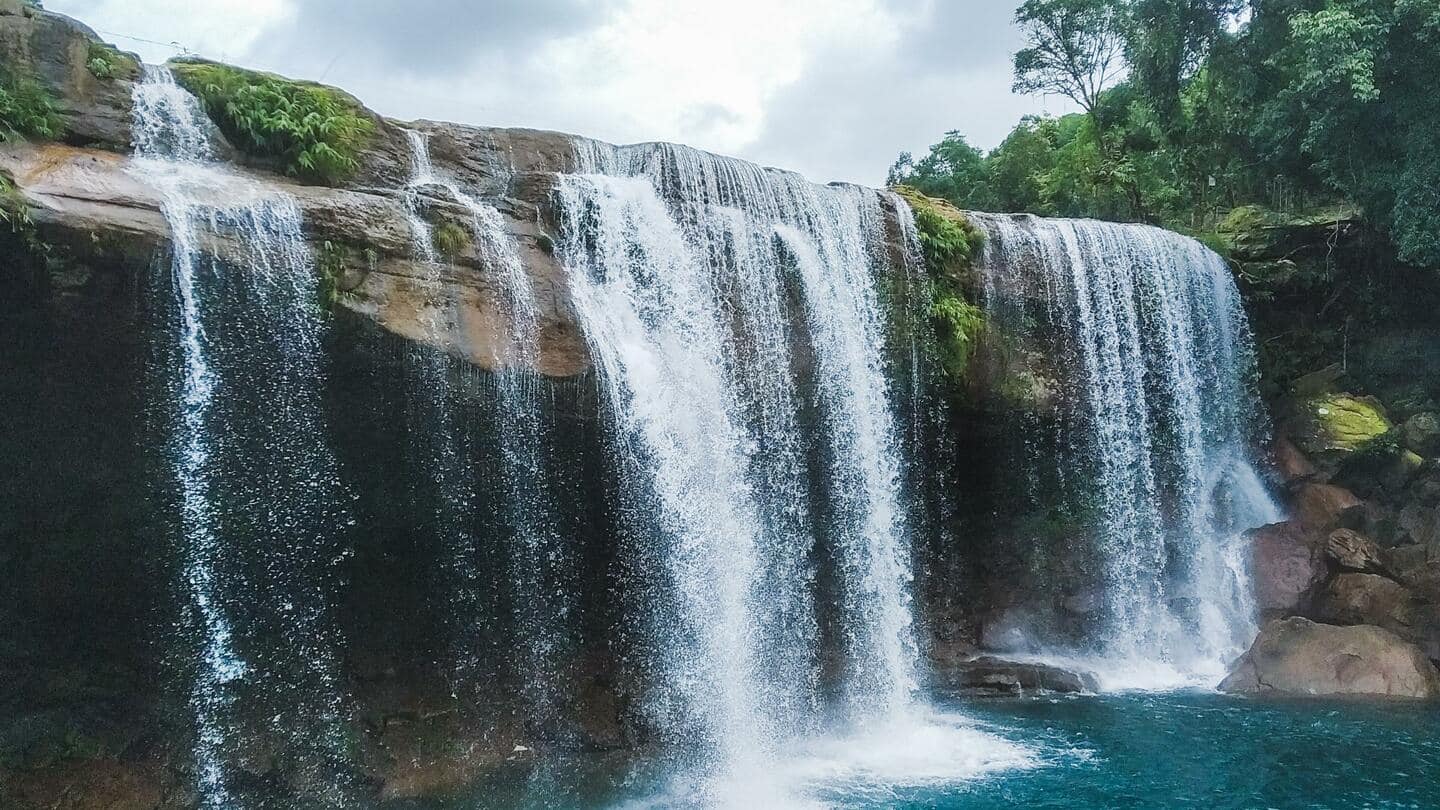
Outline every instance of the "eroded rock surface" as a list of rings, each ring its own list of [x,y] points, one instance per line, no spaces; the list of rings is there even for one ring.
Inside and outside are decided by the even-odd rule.
[[[1283,615],[1306,608],[1311,592],[1324,580],[1326,570],[1322,551],[1301,525],[1292,521],[1258,528],[1249,533],[1252,551],[1252,569],[1257,603],[1262,612],[1272,615]]]

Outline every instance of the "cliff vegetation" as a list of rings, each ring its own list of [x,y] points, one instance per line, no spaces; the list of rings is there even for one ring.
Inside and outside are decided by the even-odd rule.
[[[350,178],[359,168],[360,156],[375,134],[376,124],[355,99],[333,88],[215,63],[189,60],[171,63],[178,80],[202,101],[207,111],[230,142],[250,157],[274,161],[282,171],[305,180],[327,184],[335,184]]]

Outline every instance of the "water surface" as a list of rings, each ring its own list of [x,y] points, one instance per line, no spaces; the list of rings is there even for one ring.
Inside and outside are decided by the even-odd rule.
[[[802,806],[848,808],[1157,808],[1425,808],[1440,807],[1440,707],[1406,702],[1259,701],[1194,691],[972,701],[939,709],[963,712],[974,745],[1011,745],[1007,769],[975,768],[954,750],[955,768],[936,767],[931,752],[911,749],[966,737],[920,733],[889,741],[856,740],[857,749],[834,758],[858,767],[817,767],[816,749],[796,752],[795,762],[774,762],[775,771],[814,779],[785,796],[734,795],[738,807]],[[407,810],[494,807],[690,807],[684,779],[658,775],[655,765],[633,769],[599,758],[582,758],[554,766],[541,775],[518,767],[473,795],[448,805],[403,805]],[[864,764],[926,764],[909,770],[909,784],[864,781]]]

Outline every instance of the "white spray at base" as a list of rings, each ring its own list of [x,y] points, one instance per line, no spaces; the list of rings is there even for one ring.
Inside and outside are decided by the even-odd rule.
[[[1265,425],[1254,388],[1255,358],[1248,325],[1234,281],[1223,259],[1195,240],[1153,227],[1088,221],[973,214],[986,239],[982,263],[990,318],[1044,349],[1061,366],[1064,441],[1055,462],[1065,471],[1063,499],[1093,505],[1095,550],[1101,567],[1097,631],[1084,648],[1042,656],[1096,671],[1104,688],[1171,688],[1186,684],[1213,686],[1255,636],[1257,616],[1243,531],[1282,519],[1251,460]]]
[[[615,465],[625,487],[631,566],[645,575],[649,691],[646,710],[668,743],[689,753],[676,794],[656,800],[708,806],[810,805],[841,784],[893,788],[910,781],[936,784],[967,779],[1023,760],[1021,749],[951,718],[938,717],[917,702],[918,666],[912,619],[909,530],[888,364],[882,281],[915,245],[900,244],[914,230],[893,227],[894,217],[912,216],[899,198],[855,186],[817,186],[795,175],[664,143],[614,148],[579,140],[578,173],[559,177],[554,199],[561,225],[556,254],[567,274],[574,310],[591,350],[614,435]],[[825,681],[814,554],[821,543],[834,558],[839,581],[832,641],[844,657]],[[966,755],[928,758],[942,748],[875,757],[877,739],[908,740],[914,735],[943,737]],[[824,467],[814,488],[804,483],[815,458]]]
[[[199,637],[189,701],[196,729],[194,755],[200,803],[209,810],[232,810],[247,804],[233,789],[231,771],[246,708],[239,697],[250,681],[296,715],[282,732],[301,766],[316,768],[321,778],[312,803],[339,808],[351,802],[345,770],[344,699],[334,674],[336,642],[326,620],[326,570],[344,556],[332,540],[350,519],[332,457],[324,444],[319,399],[319,322],[315,273],[295,200],[218,166],[211,151],[211,130],[197,99],[178,86],[168,69],[148,66],[134,93],[135,156],[128,170],[161,192],[162,210],[171,232],[169,283],[176,297],[171,351],[180,367],[173,379],[175,412],[168,416],[171,461],[179,496],[182,579],[188,597],[190,626]],[[279,644],[245,651],[246,636],[283,629]],[[262,569],[259,580],[244,571]]]

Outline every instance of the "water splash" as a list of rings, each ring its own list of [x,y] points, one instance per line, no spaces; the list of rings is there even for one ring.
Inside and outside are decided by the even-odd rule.
[[[1256,620],[1241,532],[1281,518],[1250,461],[1263,422],[1253,388],[1255,365],[1248,324],[1225,261],[1195,240],[1146,226],[975,214],[972,219],[987,233],[982,267],[990,316],[1000,327],[1037,346],[1058,366],[1066,441],[1060,442],[1061,496],[1072,504],[1094,504],[1094,540],[1102,570],[1100,623],[1087,660],[1097,668],[1149,674],[1137,685],[1217,679],[1254,636]],[[1112,685],[1135,679],[1111,677]]]

